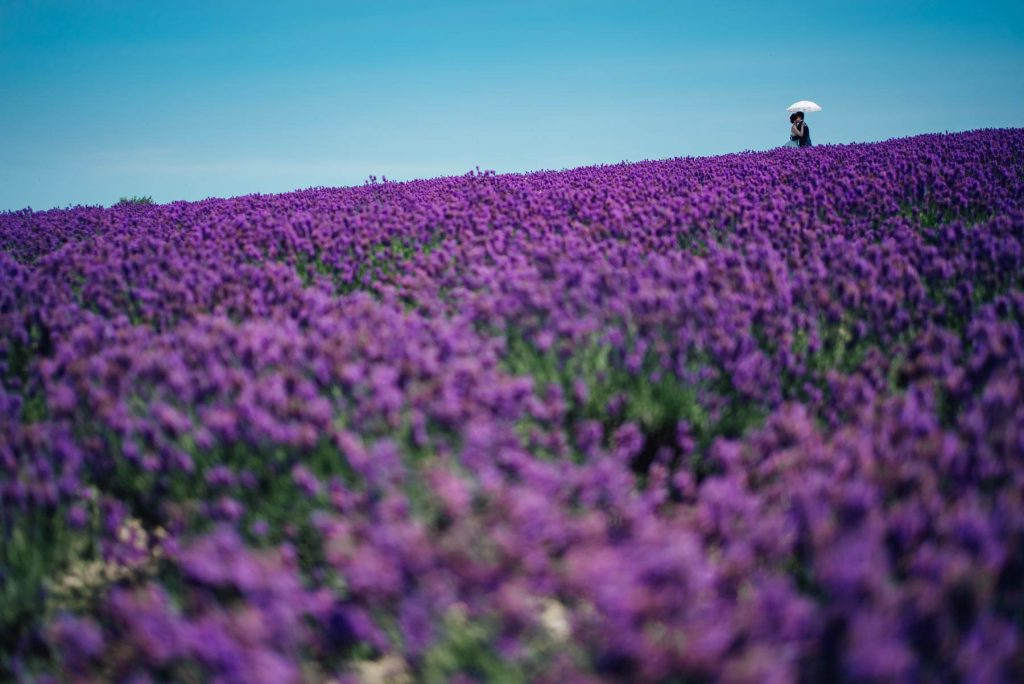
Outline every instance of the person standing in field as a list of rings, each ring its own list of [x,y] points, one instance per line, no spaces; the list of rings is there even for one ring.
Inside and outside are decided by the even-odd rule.
[[[799,147],[805,131],[805,124],[802,112],[793,112],[789,118],[791,125],[788,147]]]
[[[799,147],[808,147],[812,146],[810,135],[809,127],[805,121],[805,117],[803,112],[796,112],[795,114],[798,118],[798,122],[800,126],[800,134],[798,140]]]
[[[805,121],[804,113],[798,111],[790,115],[791,128],[789,141],[785,147],[810,147],[812,143],[810,138],[809,127]]]

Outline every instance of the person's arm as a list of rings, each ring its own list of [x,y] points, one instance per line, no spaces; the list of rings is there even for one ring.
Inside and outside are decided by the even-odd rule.
[[[798,138],[802,137],[803,133],[802,126],[794,122],[791,126],[791,135],[795,136]]]

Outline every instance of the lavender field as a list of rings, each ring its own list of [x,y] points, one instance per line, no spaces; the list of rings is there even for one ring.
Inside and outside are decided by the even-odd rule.
[[[1022,681],[1024,662],[1024,130],[1012,129],[512,175],[474,173],[460,177],[203,201],[0,213],[0,679],[85,682],[701,682]]]

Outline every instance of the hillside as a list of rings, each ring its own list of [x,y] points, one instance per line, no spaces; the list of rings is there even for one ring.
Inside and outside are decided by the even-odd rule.
[[[848,681],[1024,679],[1024,130],[1013,129],[511,175],[489,174],[202,201],[0,214],[0,674],[54,673],[67,681],[387,681]]]

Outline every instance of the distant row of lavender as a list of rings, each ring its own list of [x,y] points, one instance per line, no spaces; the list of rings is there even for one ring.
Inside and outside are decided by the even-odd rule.
[[[1024,130],[994,130],[856,145],[638,163],[521,175],[470,174],[462,177],[198,202],[0,214],[0,669],[22,680],[287,682],[354,681],[1003,681],[1024,676]]]

